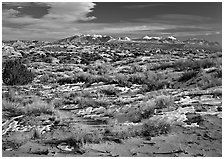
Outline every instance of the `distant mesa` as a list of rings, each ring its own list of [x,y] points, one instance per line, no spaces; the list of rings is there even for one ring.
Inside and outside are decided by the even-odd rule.
[[[186,44],[200,45],[213,46],[219,46],[221,45],[217,42],[210,42],[206,40],[203,39],[191,38],[185,41],[182,41]]]
[[[122,38],[124,37],[120,37],[119,36],[118,41],[130,41],[132,40],[128,37],[126,37]]]
[[[92,35],[86,34],[88,35],[76,35],[63,39],[62,39],[57,42],[62,43],[79,43],[77,42],[82,43],[100,43],[107,42],[112,39],[113,39],[113,37],[105,35],[98,35],[96,34]]]
[[[146,40],[161,40],[163,38],[161,37],[150,37],[146,35],[147,36],[145,36],[141,39]]]
[[[169,36],[168,38],[167,36],[167,39],[172,40],[177,40],[177,38],[173,36]]]
[[[163,44],[179,44],[196,45],[215,46],[219,46],[221,45],[217,42],[211,42],[201,39],[193,38],[183,41],[178,40],[175,36],[162,37],[156,36],[150,36],[146,35],[141,38],[132,38],[125,36],[127,37],[117,37],[117,38],[110,36],[106,35],[94,34],[92,35],[88,34],[84,35],[83,34],[79,35],[76,35],[62,39],[56,42],[62,43],[66,43],[64,44],[71,43],[96,43],[115,42],[145,42]]]

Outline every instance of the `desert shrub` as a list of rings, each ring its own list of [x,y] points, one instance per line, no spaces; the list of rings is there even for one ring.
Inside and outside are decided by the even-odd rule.
[[[15,90],[11,88],[6,92],[3,92],[2,94],[2,98],[8,101],[16,102],[15,101],[16,99]]]
[[[213,61],[209,59],[205,59],[201,60],[194,60],[196,61],[188,60],[179,60],[175,62],[174,61],[173,68],[178,71],[189,70],[190,68],[190,70],[194,69],[192,70],[203,68],[208,68],[216,65],[217,64]]]
[[[156,104],[154,100],[148,100],[147,102],[143,102],[139,103],[138,107],[140,108],[141,114],[141,118],[143,119],[147,119],[151,117],[154,113],[155,112]]]
[[[85,64],[88,65],[92,62],[90,61],[94,61],[102,59],[102,58],[99,54],[95,53],[85,53],[87,52],[83,53],[79,56],[81,56],[81,64]]]
[[[223,70],[219,69],[215,71],[213,75],[215,78],[222,78],[222,71]]]
[[[69,84],[81,82],[86,82],[84,83],[91,84],[97,82],[97,83],[100,82],[107,82],[108,79],[103,76],[93,75],[92,75],[89,73],[84,72],[80,72],[73,75],[75,76],[72,77],[65,77],[64,79],[64,77],[57,80],[57,84],[58,83],[61,85],[65,84]]]
[[[143,84],[147,82],[146,80],[147,80],[145,75],[142,73],[137,73],[129,75],[128,80],[130,82],[133,84],[139,84],[139,85]]]
[[[80,124],[77,124],[76,126],[72,128],[68,128],[68,132],[69,132],[65,138],[64,137],[63,142],[67,142],[67,144],[71,146],[80,147],[84,146],[84,144],[89,143],[100,143],[102,141],[103,135],[98,131],[100,130],[91,130]],[[73,141],[72,143],[69,141]]]
[[[155,67],[151,68],[151,70],[158,70],[159,69],[164,70],[168,68],[172,68],[173,66],[173,64],[171,63],[163,63],[157,66],[153,66]]]
[[[6,116],[10,116],[27,115],[32,115],[37,116],[43,113],[44,114],[48,114],[52,115],[54,112],[54,111],[53,107],[49,104],[37,98],[32,99],[32,102],[30,102],[24,105],[25,104],[21,104],[21,102],[14,102],[8,101],[4,99],[2,105],[2,110],[9,112],[7,113],[8,115]]]
[[[173,67],[175,70],[180,71],[188,69],[190,61],[188,60],[189,61],[178,60],[174,62]]]
[[[41,83],[45,83],[50,81],[49,80],[50,78],[48,74],[45,74],[41,76],[39,80],[40,80]]]
[[[154,121],[149,119],[149,120],[144,121],[144,122],[141,132],[142,130],[142,136],[146,137],[148,136],[153,137],[158,136],[164,134],[168,134],[166,133],[170,132],[171,129],[169,124],[164,121]]]
[[[11,117],[18,116],[24,114],[24,113],[20,107],[19,103],[17,103],[5,100],[4,98],[2,101],[2,111],[7,111],[7,117]]]
[[[106,100],[102,100],[98,99],[98,100],[92,98],[78,97],[72,101],[77,104],[78,104],[78,107],[81,108],[85,108],[90,107],[97,108],[102,106],[103,107],[107,107],[112,104],[111,103],[111,102]]]
[[[74,83],[81,82],[91,82],[92,78],[92,75],[88,73],[84,72],[78,72],[80,73],[76,73],[74,76]]]
[[[103,136],[104,135],[100,134],[98,130],[94,130],[91,132],[87,133],[84,135],[82,141],[83,139],[84,143],[99,143],[103,140]]]
[[[26,66],[22,64],[20,60],[10,60],[6,62],[5,65],[2,75],[3,81],[6,85],[24,85],[29,83],[32,82],[35,76],[30,70],[28,70]]]
[[[115,125],[112,127],[108,127],[105,129],[104,136],[113,136],[120,139],[127,139],[127,138],[139,136],[141,133],[141,129],[140,131],[139,126],[127,125]]]
[[[141,111],[139,110],[132,110],[127,113],[128,121],[135,123],[137,123],[141,121],[143,117],[142,118],[143,115]]]
[[[53,63],[57,61],[54,60],[58,60],[58,59],[52,56],[48,56],[43,58],[43,62],[49,63]]]
[[[192,70],[193,71],[188,71],[182,74],[182,75],[178,80],[178,82],[185,82],[193,78],[194,77],[196,77],[198,73],[198,71]]]
[[[202,87],[200,88],[205,89],[218,86],[222,86],[222,78],[216,78],[210,75],[203,75],[203,76],[199,82],[197,83],[199,87]]]
[[[155,108],[160,109],[169,107],[173,105],[174,103],[174,101],[172,97],[171,96],[161,95],[162,96],[158,96],[155,100],[155,104],[156,102]]]
[[[129,87],[131,86],[131,84],[128,80],[128,77],[126,75],[122,74],[118,74],[120,73],[116,74],[115,73],[114,79],[114,83],[118,84],[120,86],[126,87],[124,86]]]
[[[99,63],[95,62],[94,65],[88,65],[85,71],[89,73],[99,75],[103,75],[107,73],[108,73],[109,70],[111,70],[111,66],[107,65],[109,64]]]
[[[142,93],[146,92],[153,91],[166,88],[168,86],[169,88],[170,82],[171,81],[165,80],[159,80],[155,81],[150,81],[144,84],[142,84],[142,86],[138,92],[138,93]]]
[[[143,84],[141,89],[140,92],[146,92],[153,91],[166,88],[166,87],[170,85],[170,81],[166,80],[161,80],[157,79],[159,80],[154,80],[150,81],[145,84]]]
[[[52,115],[54,112],[54,110],[51,104],[49,104],[37,98],[34,98],[33,101],[33,103],[29,104],[22,108],[24,110],[22,111],[26,113],[25,114],[29,115],[33,115],[37,116],[43,114],[48,114]]]
[[[113,77],[110,76],[106,74],[105,74],[101,76],[98,76],[98,81],[100,82],[104,82],[106,84],[111,83],[113,81]]]
[[[52,102],[52,103],[55,109],[56,108],[61,108],[59,107],[63,106],[63,104],[64,104],[62,99],[54,99]]]
[[[12,47],[16,49],[25,49],[26,47],[26,45],[21,41],[17,41],[13,43]]]
[[[209,59],[204,59],[206,60],[201,60],[197,61],[199,64],[201,69],[202,68],[209,68],[217,65],[216,64],[214,61],[213,61]]]
[[[100,92],[106,95],[111,96],[116,96],[119,92],[118,88],[117,90],[116,87],[111,86],[109,87],[105,87],[100,90]]]
[[[131,67],[131,69],[133,73],[138,72],[142,72],[143,70],[143,68],[141,66],[132,64]]]
[[[65,77],[58,79],[57,82],[58,83],[61,85],[67,84],[71,84],[75,82],[74,81],[72,77]]]

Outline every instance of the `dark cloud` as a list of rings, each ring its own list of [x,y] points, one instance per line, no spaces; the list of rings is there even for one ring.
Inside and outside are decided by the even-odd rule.
[[[153,4],[143,3],[144,4],[139,4],[135,5],[137,4],[131,5],[122,6],[124,7],[122,8],[133,9],[137,9],[148,8],[157,7],[166,6],[169,4],[161,3],[157,3]]]

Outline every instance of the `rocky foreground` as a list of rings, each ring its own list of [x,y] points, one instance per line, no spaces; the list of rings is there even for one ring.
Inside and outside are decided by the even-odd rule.
[[[88,157],[103,156],[127,156],[163,156],[194,157],[198,156],[213,157],[222,157],[222,151],[222,54],[220,50],[207,47],[191,47],[185,45],[167,44],[158,44],[135,42],[106,42],[90,43],[74,42],[66,40],[55,43],[19,41],[3,42],[3,80],[2,91],[3,95],[2,104],[2,130],[2,146],[3,156],[37,156],[47,157],[84,156]],[[33,74],[33,78],[24,78],[25,81],[33,80],[25,85],[23,80],[15,80],[18,75],[10,75],[25,69],[18,69],[14,72],[7,68],[8,61],[18,61]]]

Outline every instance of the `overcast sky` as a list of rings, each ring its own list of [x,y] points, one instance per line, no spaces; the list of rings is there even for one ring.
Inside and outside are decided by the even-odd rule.
[[[2,4],[2,28],[3,40],[10,40],[21,39],[30,40],[34,39],[39,40],[55,40],[71,36],[77,34],[104,34],[118,36],[141,37],[145,35],[152,36],[161,36],[165,37],[173,35],[182,40],[192,37],[201,38],[213,41],[217,41],[221,43],[222,29],[222,5],[219,1],[214,3],[208,2],[188,2],[184,3],[176,2],[162,2],[154,3],[150,2],[146,3],[126,2],[99,2],[95,3],[91,2],[68,2],[64,3],[60,2],[38,3],[32,3],[28,2],[24,3],[13,2],[7,3],[6,2]]]

